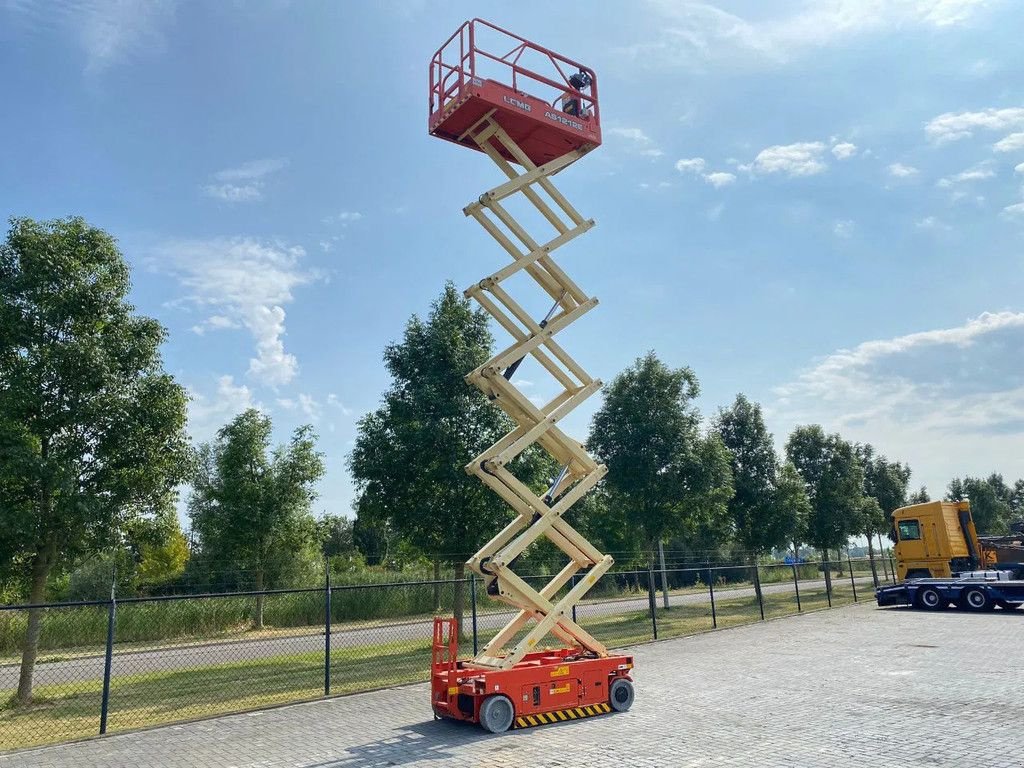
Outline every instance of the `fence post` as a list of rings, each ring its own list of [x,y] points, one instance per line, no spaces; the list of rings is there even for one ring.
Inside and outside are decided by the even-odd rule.
[[[663,607],[666,609],[670,609],[667,578],[663,541],[659,540],[658,549],[659,549],[660,569],[661,585],[663,596]]]
[[[332,591],[330,577],[330,564],[329,559],[325,558],[326,573],[325,584],[325,655],[324,678],[324,696],[330,695],[330,689],[331,647],[332,623],[332,608],[331,603]]]
[[[116,613],[116,565],[112,571],[107,633],[104,667],[99,734],[106,734],[107,727],[112,666],[112,659]]]
[[[758,601],[760,613],[760,618],[763,622],[765,620],[762,588],[759,576],[759,568],[756,561],[756,555],[753,567],[754,581],[756,596]]]
[[[477,605],[476,584],[475,573],[471,572],[470,577],[471,611],[472,627],[473,649],[474,657],[478,655],[478,636],[477,613]]]
[[[707,567],[710,601],[712,614],[713,628],[717,629],[717,621],[715,599],[713,581],[713,573],[710,565],[710,561],[707,561]]]
[[[847,552],[848,568],[849,570],[854,602],[858,602],[857,592],[856,588],[854,575],[853,573],[852,562],[848,547]]]
[[[822,554],[823,574],[825,579],[826,591],[828,606],[830,608],[832,607],[831,590],[831,575],[829,569],[829,562],[827,559],[827,554]]]
[[[798,567],[796,561],[798,558],[797,556],[792,564],[794,585],[797,605],[798,609],[798,613],[802,613],[802,608],[799,590]]]
[[[897,573],[894,562],[892,556],[890,549],[890,553],[888,557],[890,564],[890,570],[893,583],[897,583]]]
[[[655,588],[654,581],[653,558],[649,558],[648,579],[648,592],[649,604],[652,626],[652,633],[654,641],[658,639],[657,629]]]

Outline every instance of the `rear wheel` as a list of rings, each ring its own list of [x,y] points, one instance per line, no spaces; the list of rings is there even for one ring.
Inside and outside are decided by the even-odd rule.
[[[497,694],[486,698],[480,706],[479,715],[479,724],[487,731],[496,734],[506,732],[510,727],[514,717],[514,708],[510,699],[503,695]]]
[[[918,591],[915,600],[916,607],[927,610],[939,610],[946,607],[946,601],[935,587],[924,587]]]
[[[612,682],[609,691],[609,702],[612,708],[619,712],[626,712],[631,706],[634,699],[634,689],[631,682],[623,678],[618,678]]]
[[[995,607],[993,601],[985,590],[977,587],[973,587],[965,590],[962,594],[960,600],[961,607],[973,611],[984,611],[991,610]]]

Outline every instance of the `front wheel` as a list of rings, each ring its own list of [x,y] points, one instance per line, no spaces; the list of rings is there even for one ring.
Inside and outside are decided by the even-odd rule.
[[[977,587],[973,587],[964,591],[961,597],[960,602],[962,607],[968,610],[975,611],[985,611],[992,610],[995,606],[987,591]]]
[[[480,707],[479,714],[479,724],[488,732],[498,734],[503,733],[510,728],[514,717],[514,708],[511,701],[507,696],[497,694],[490,696],[484,700]]]
[[[612,682],[609,691],[609,701],[610,705],[615,711],[624,712],[630,708],[634,700],[634,688],[630,681],[623,678],[618,678]]]

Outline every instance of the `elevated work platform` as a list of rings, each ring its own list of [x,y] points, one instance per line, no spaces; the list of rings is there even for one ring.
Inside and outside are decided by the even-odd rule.
[[[556,263],[553,252],[593,227],[553,184],[551,177],[601,143],[595,74],[588,68],[478,19],[465,23],[439,50],[431,63],[430,134],[484,152],[507,179],[464,208],[513,260],[466,290],[510,337],[508,345],[465,377],[513,420],[514,429],[470,461],[465,468],[511,507],[516,516],[467,562],[467,567],[484,578],[488,595],[518,610],[473,659],[457,659],[458,630],[453,619],[435,619],[431,701],[436,716],[473,721],[493,732],[628,709],[633,702],[632,657],[609,653],[605,646],[575,621],[573,608],[613,564],[613,557],[601,552],[568,522],[567,513],[607,472],[580,443],[563,432],[558,423],[602,386],[554,338],[599,303]],[[543,538],[554,544],[566,558],[565,566],[540,590],[514,572],[517,559]],[[534,446],[548,453],[561,469],[544,489],[534,488],[516,475],[517,457]],[[546,403],[537,403],[521,390],[515,374],[527,359],[557,393]],[[511,52],[498,56],[487,52],[493,44],[512,44]],[[532,210],[528,225],[511,211]],[[563,644],[551,649],[544,642],[551,635]]]
[[[533,164],[542,165],[573,151],[588,152],[601,144],[601,136],[596,74],[588,68],[480,19],[474,19],[463,24],[434,54],[430,68],[430,94],[428,128],[431,135],[475,149],[482,148],[469,131],[489,114]],[[495,142],[494,147],[507,160],[519,162],[505,147]]]

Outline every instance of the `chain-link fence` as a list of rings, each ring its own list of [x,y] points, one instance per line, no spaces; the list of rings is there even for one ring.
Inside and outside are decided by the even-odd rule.
[[[429,676],[432,616],[462,606],[462,657],[480,651],[513,614],[510,608],[487,598],[481,579],[472,578],[369,585],[330,586],[329,582],[318,588],[132,598],[57,604],[0,606],[0,751],[93,735],[425,680]],[[843,561],[674,567],[663,570],[614,571],[603,576],[599,591],[574,609],[574,618],[598,639],[614,648],[871,599],[874,583],[893,583],[892,563],[886,558],[847,558]],[[38,657],[34,663],[31,696],[26,695],[21,657],[30,625],[38,627]],[[526,580],[539,590],[551,577],[529,576]]]

